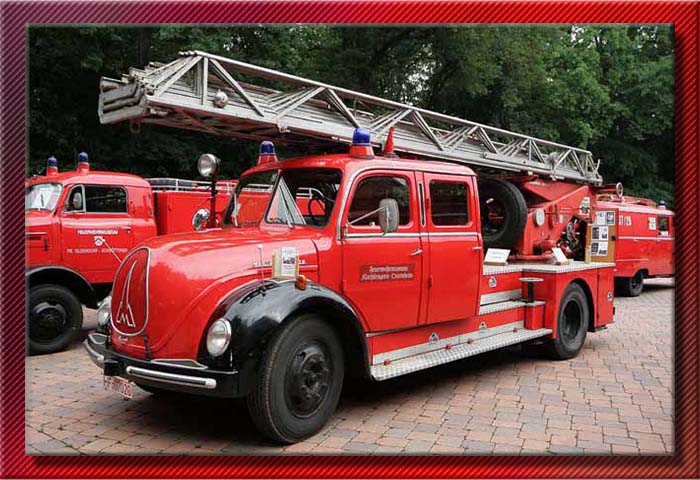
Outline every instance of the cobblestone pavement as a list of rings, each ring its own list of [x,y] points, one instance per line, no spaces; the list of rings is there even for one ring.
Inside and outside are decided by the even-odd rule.
[[[674,289],[672,280],[649,280],[641,297],[617,299],[616,322],[603,332],[589,335],[581,354],[574,360],[554,362],[523,350],[493,352],[379,384],[368,382],[345,389],[338,409],[327,428],[307,441],[282,448],[265,442],[254,430],[243,402],[172,395],[157,397],[136,388],[132,401],[103,390],[100,372],[88,359],[78,342],[67,352],[27,359],[26,446],[27,454],[275,454],[280,453],[439,454],[667,454],[673,452],[672,330]]]

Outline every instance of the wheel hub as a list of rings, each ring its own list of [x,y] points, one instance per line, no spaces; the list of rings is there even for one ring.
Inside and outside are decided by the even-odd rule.
[[[563,314],[562,323],[562,335],[565,342],[569,344],[574,342],[580,331],[582,320],[582,312],[580,307],[577,302],[571,301],[566,305]]]
[[[54,340],[64,333],[67,324],[68,314],[62,305],[48,302],[43,302],[34,306],[30,313],[30,322],[29,326],[30,332],[30,337],[35,341],[46,343]]]
[[[330,378],[330,365],[328,356],[321,346],[315,343],[299,348],[287,369],[286,380],[286,398],[291,411],[299,417],[307,417],[313,414],[320,406],[328,390]]]

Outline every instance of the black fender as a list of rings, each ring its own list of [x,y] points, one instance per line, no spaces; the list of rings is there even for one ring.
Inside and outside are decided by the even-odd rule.
[[[369,365],[365,332],[358,314],[342,296],[330,289],[315,283],[309,282],[304,290],[297,288],[294,281],[285,281],[281,282],[266,281],[247,286],[224,304],[225,312],[223,316],[230,321],[232,329],[231,352],[234,366],[239,372],[239,391],[245,394],[258,376],[260,361],[268,344],[281,329],[300,314],[306,312],[315,312],[323,316],[332,328],[338,332],[345,350],[346,360],[352,366],[348,369],[365,376],[369,376]],[[215,314],[214,318],[221,318]]]
[[[100,298],[92,284],[85,279],[80,273],[66,267],[54,265],[46,265],[32,268],[25,272],[25,277],[28,287],[45,284],[53,284],[60,285],[70,290],[78,299],[81,303],[90,308],[97,308],[97,303]]]

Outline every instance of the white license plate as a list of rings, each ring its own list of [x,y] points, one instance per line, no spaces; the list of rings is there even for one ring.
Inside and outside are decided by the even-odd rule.
[[[133,384],[125,379],[120,377],[112,376],[103,376],[103,385],[106,390],[113,391],[118,393],[124,397],[129,399],[133,398]]]

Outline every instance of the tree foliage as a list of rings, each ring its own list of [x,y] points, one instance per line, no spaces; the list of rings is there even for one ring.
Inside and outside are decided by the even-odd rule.
[[[199,49],[495,126],[593,150],[607,182],[623,181],[628,192],[673,201],[673,30],[667,26],[383,27],[341,27],[292,25],[280,27],[247,26],[219,27],[164,26],[160,27],[31,27],[29,37],[29,174],[39,172],[49,154],[57,155],[62,168],[72,167],[79,151],[87,151],[98,167],[150,176],[195,177],[195,159],[205,150],[224,158],[226,175],[237,176],[254,162],[257,145],[250,142],[155,126],[144,127],[140,134],[131,134],[127,125],[100,125],[97,116],[98,83],[101,76],[117,77],[133,66],[141,67],[150,61],[170,61],[182,50]]]

